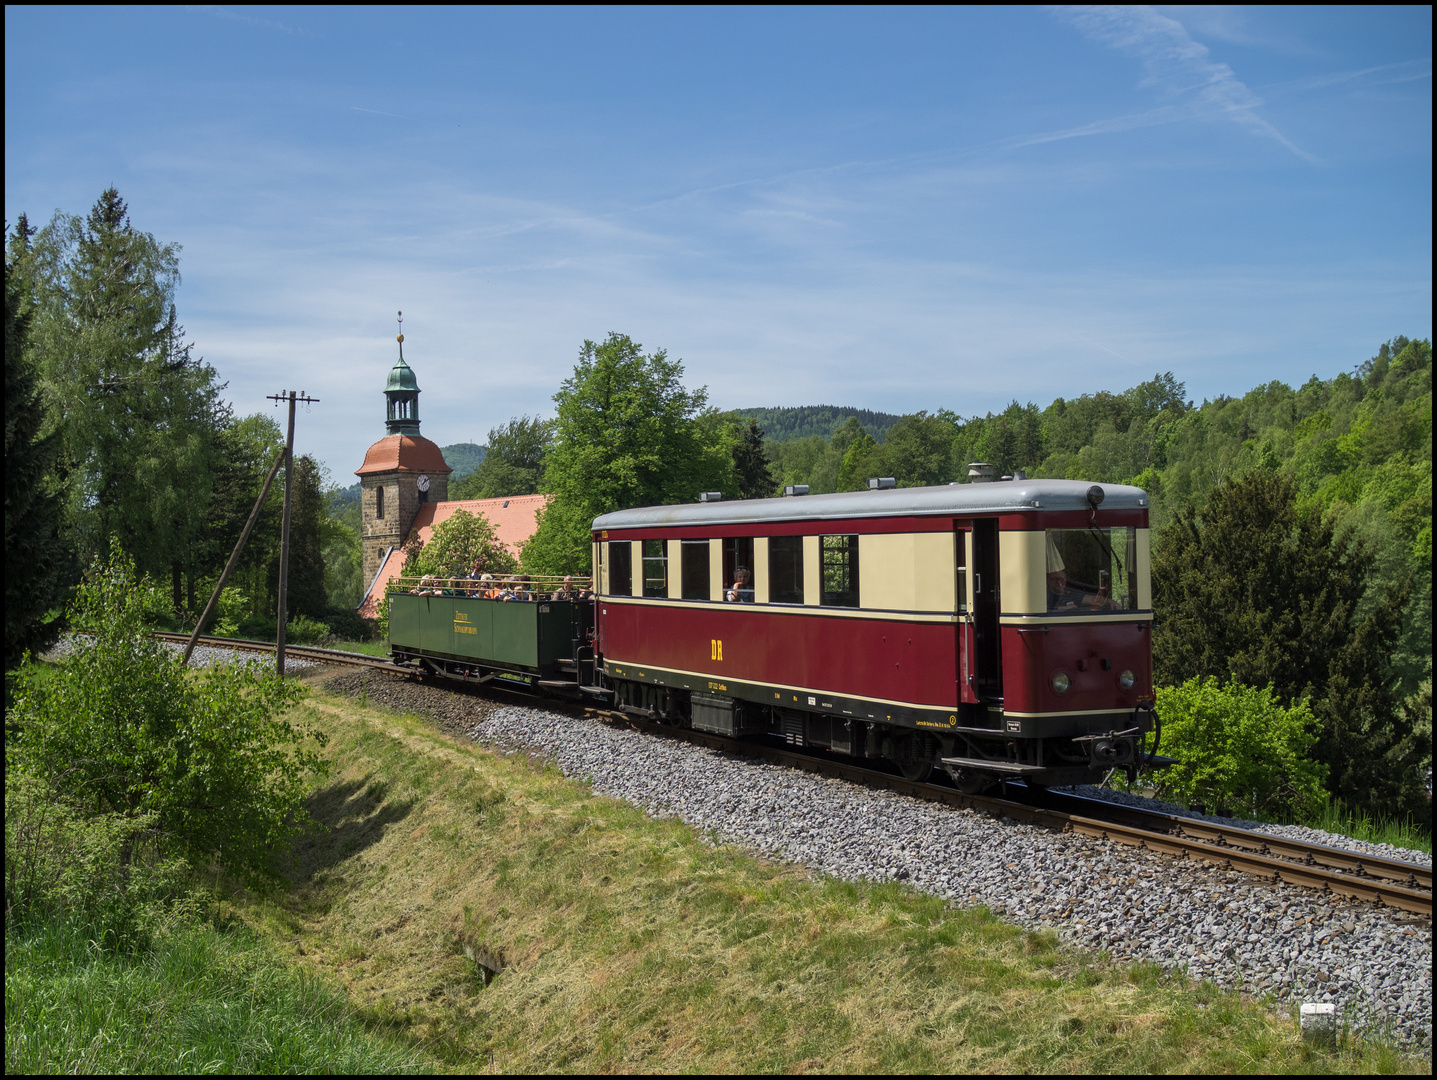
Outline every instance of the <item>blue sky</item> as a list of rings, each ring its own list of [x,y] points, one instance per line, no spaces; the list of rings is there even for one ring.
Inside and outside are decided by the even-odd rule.
[[[395,357],[395,310],[405,311],[406,356],[420,376],[423,433],[441,443],[476,440],[512,415],[546,413],[583,340],[617,330],[678,357],[718,407],[834,403],[900,412],[947,407],[965,415],[1129,385],[1171,369],[1196,399],[1351,369],[1391,335],[1431,337],[1431,8],[818,9],[6,8],[5,217],[84,213],[106,185],[118,186],[138,227],[183,246],[179,316],[242,414],[268,408],[263,395],[298,387],[323,400],[302,419],[296,442],[346,482],[382,429],[384,376]]]

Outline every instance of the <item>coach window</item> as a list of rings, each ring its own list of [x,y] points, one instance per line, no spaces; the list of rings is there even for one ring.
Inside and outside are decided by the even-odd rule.
[[[651,539],[643,541],[643,596],[648,597],[668,597],[668,563],[666,549],[666,541]]]
[[[681,595],[683,600],[710,600],[710,547],[708,539],[685,539],[680,542],[681,566]]]
[[[609,543],[608,548],[609,564],[608,562],[609,594],[617,596],[633,596],[632,565],[632,543],[627,541]]]
[[[769,603],[804,604],[803,539],[800,535],[768,538],[769,576]]]
[[[822,573],[822,587],[821,604],[825,606],[859,607],[859,556],[858,537],[854,535],[831,535],[821,537]]]
[[[1046,531],[1044,547],[1044,568],[1047,585],[1047,611],[1086,614],[1138,609],[1136,573],[1137,540],[1135,527],[1091,527],[1085,529],[1050,529]]]
[[[748,570],[748,584],[746,589],[739,589],[740,593],[747,593],[739,599],[751,603],[754,599],[755,566],[753,538],[742,538],[732,537],[723,540],[723,582],[726,590],[736,584],[738,570]]]

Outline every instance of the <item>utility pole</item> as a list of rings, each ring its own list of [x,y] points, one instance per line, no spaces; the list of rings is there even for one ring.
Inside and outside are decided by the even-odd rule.
[[[278,591],[277,636],[276,650],[277,676],[282,680],[285,674],[285,654],[287,623],[287,588],[293,485],[293,446],[296,403],[301,401],[307,404],[316,403],[318,399],[309,398],[304,391],[296,392],[292,390],[268,397],[277,403],[288,400],[288,423],[284,457],[285,479]]]
[[[197,622],[184,652],[183,663],[187,665],[203,628],[214,611],[219,598],[235,567],[256,523],[276,475],[285,459],[285,450],[280,450],[265,480],[257,500],[238,541],[221,575],[203,612]]]

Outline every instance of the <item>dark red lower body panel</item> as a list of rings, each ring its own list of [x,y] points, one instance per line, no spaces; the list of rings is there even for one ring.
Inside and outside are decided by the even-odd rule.
[[[956,624],[823,615],[815,608],[778,609],[754,605],[719,605],[696,607],[627,604],[606,598],[599,606],[600,646],[607,660],[708,674],[714,677],[821,690],[852,697],[896,701],[927,707],[954,708],[958,697]]]
[[[1089,623],[1054,624],[1043,629],[1002,626],[1002,654],[1005,713],[1053,713],[1069,711],[1117,710],[1132,711],[1140,700],[1152,701],[1150,624],[1137,622],[1119,623]],[[1061,669],[1072,681],[1068,691],[1059,695],[1052,688],[1052,675]],[[1131,691],[1122,691],[1117,679],[1124,669],[1132,671],[1137,679]]]

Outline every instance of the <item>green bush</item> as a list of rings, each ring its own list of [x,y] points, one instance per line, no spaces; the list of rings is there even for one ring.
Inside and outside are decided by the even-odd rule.
[[[44,677],[29,662],[16,671],[7,722],[6,770],[31,777],[53,791],[56,802],[84,808],[99,821],[116,814],[132,834],[120,840],[121,863],[130,868],[147,847],[159,857],[182,854],[197,866],[212,858],[254,887],[274,881],[273,853],[305,828],[304,800],[311,776],[324,770],[314,742],[319,734],[287,716],[303,692],[293,680],[283,681],[256,665],[223,664],[190,674],[179,655],[150,638],[144,622],[144,594],[136,585],[133,565],[114,543],[108,563],[96,567],[79,590],[71,618],[91,631],[91,637],[77,639],[73,656]]]
[[[162,585],[146,574],[137,584],[137,591],[142,613],[142,617],[146,625],[166,630],[178,630],[180,621],[174,609],[172,589],[166,585]]]
[[[403,569],[405,576],[433,575],[442,578],[461,578],[472,572],[479,573],[513,574],[519,570],[518,562],[498,538],[490,522],[481,514],[472,514],[460,508],[435,527],[427,544],[418,542],[416,537],[405,549],[408,554]]]
[[[1212,676],[1192,678],[1179,686],[1158,688],[1157,708],[1162,721],[1162,752],[1181,761],[1158,774],[1158,795],[1188,804],[1196,800],[1270,820],[1299,818],[1319,812],[1325,799],[1326,767],[1308,756],[1317,739],[1317,722],[1305,700],[1285,709],[1274,698],[1271,686],[1259,689],[1234,682],[1224,685]]]
[[[156,832],[153,815],[92,814],[57,792],[42,778],[9,769],[5,779],[5,903],[8,926],[41,923],[61,917],[87,929],[103,946],[127,948],[143,945],[162,927],[185,921],[200,902],[189,863],[181,855],[166,855],[148,840]]]
[[[324,616],[323,621],[332,637],[337,640],[352,641],[367,641],[372,639],[375,631],[375,620],[365,619],[356,612],[342,609],[332,609]]]
[[[249,608],[249,598],[240,590],[233,586],[228,586],[222,590],[217,603],[218,616],[210,632],[218,635],[233,636],[238,632],[240,624]]]
[[[296,615],[288,622],[286,630],[286,639],[289,644],[304,645],[313,644],[323,635],[328,634],[328,628],[325,623],[304,615]]]

